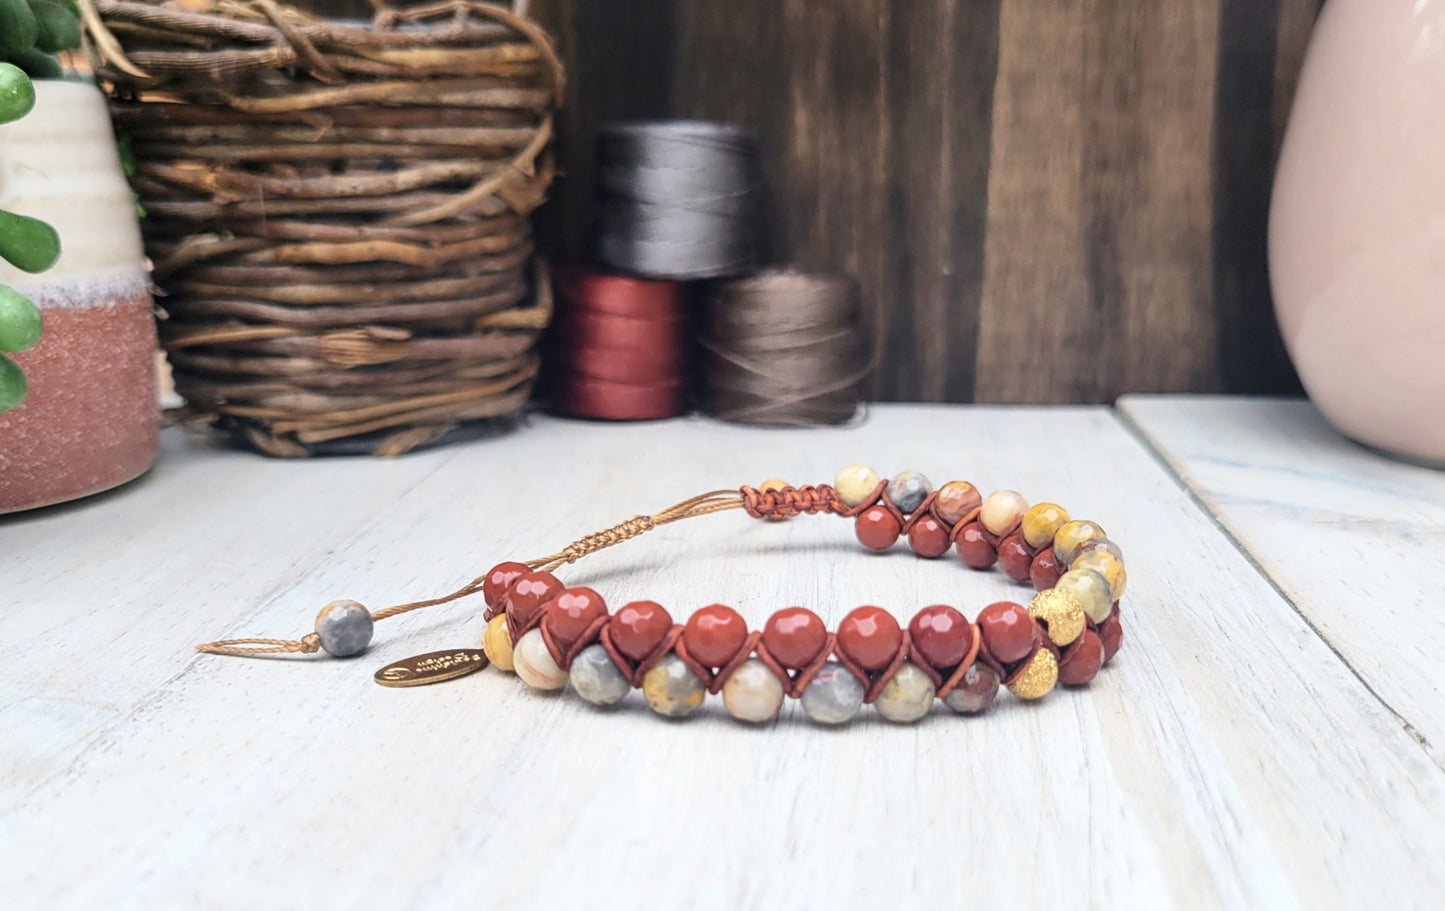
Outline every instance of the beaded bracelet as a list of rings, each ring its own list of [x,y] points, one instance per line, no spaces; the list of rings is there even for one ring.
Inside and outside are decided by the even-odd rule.
[[[1117,651],[1123,638],[1118,605],[1126,580],[1121,551],[1095,522],[1074,520],[1056,503],[1029,504],[1017,491],[999,491],[984,498],[972,483],[953,480],[935,491],[925,476],[908,470],[885,482],[867,465],[849,465],[828,485],[794,487],[780,481],[699,495],[651,516],[640,516],[580,539],[556,554],[525,562],[504,561],[449,595],[371,612],[355,601],[333,601],[320,611],[314,632],[298,640],[240,639],[197,645],[201,651],[223,654],[316,653],[350,657],[367,649],[377,620],[480,593],[486,602],[485,660],[541,691],[567,686],[593,705],[612,706],[638,686],[654,712],[677,718],[696,712],[708,693],[720,694],[728,713],[745,722],[765,722],[779,714],[785,696],[800,700],[807,716],[822,724],[843,724],[869,703],[887,720],[908,723],[924,717],[938,698],[959,714],[979,714],[992,704],[1001,685],[1023,700],[1040,699],[1060,683],[1075,687],[1087,684]],[[1007,577],[1039,590],[1027,606],[1006,600],[987,605],[972,624],[954,607],[936,604],[919,609],[906,628],[880,606],[862,606],[848,613],[833,632],[808,608],[790,607],[777,611],[755,632],[734,609],[717,603],[702,608],[680,625],[655,601],[633,601],[610,614],[602,596],[589,587],[566,587],[553,573],[559,567],[668,523],[738,508],[759,519],[779,521],[803,514],[831,513],[854,520],[857,540],[872,551],[886,551],[904,536],[916,555],[932,559],[954,548],[967,566],[978,571],[997,564]]]

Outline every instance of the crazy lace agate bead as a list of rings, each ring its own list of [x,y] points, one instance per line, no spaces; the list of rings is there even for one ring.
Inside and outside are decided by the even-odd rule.
[[[350,657],[364,652],[369,645],[374,631],[374,621],[369,611],[361,604],[353,600],[338,600],[326,604],[318,614],[315,627],[321,648],[331,655],[337,657]]]
[[[900,511],[906,514],[911,513],[918,509],[933,490],[932,485],[928,478],[920,473],[909,470],[900,473],[890,481],[887,490],[888,497]]]
[[[667,717],[682,717],[690,714],[702,706],[707,692],[700,678],[676,654],[668,654],[649,670],[643,680],[642,690],[647,703],[657,713]]]
[[[1068,556],[1070,564],[1084,553],[1101,550],[1109,553],[1122,562],[1123,556],[1121,549],[1113,542],[1107,538],[1101,537],[1093,537],[1084,540],[1074,547]]]
[[[864,685],[849,671],[837,662],[830,661],[823,665],[804,689],[800,700],[805,713],[815,722],[827,725],[843,724],[851,720],[861,708],[865,695]]]
[[[979,522],[986,531],[996,536],[1004,536],[1020,524],[1028,509],[1028,502],[1019,492],[1010,490],[993,492],[983,500],[979,516]]]
[[[984,665],[975,663],[964,672],[958,684],[943,701],[949,708],[961,714],[978,714],[988,709],[993,702],[1000,687],[1000,679],[996,672]]]
[[[1108,618],[1114,601],[1109,583],[1102,575],[1090,569],[1082,568],[1071,570],[1061,575],[1054,589],[1069,592],[1078,600],[1088,618],[1096,624],[1101,623]]]
[[[614,705],[626,696],[631,689],[631,684],[615,664],[602,646],[593,644],[584,649],[573,658],[569,673],[569,682],[579,696],[593,705],[606,706]]]
[[[756,658],[750,658],[737,668],[724,684],[721,693],[725,708],[734,717],[743,721],[758,723],[769,721],[776,717],[782,707],[784,696],[782,684],[764,662]]]
[[[1086,520],[1071,520],[1056,530],[1054,537],[1054,546],[1055,554],[1061,565],[1070,566],[1076,557],[1075,549],[1088,539],[1106,537],[1103,529],[1094,522]]]
[[[934,508],[940,518],[951,526],[957,524],[968,514],[981,505],[982,497],[975,485],[966,481],[951,481],[946,483],[939,489]]]
[[[841,501],[849,508],[854,508],[865,502],[878,486],[880,479],[877,473],[867,465],[859,464],[851,464],[840,470],[835,477],[833,486]]]
[[[1033,505],[1023,516],[1021,528],[1023,539],[1030,548],[1037,549],[1043,547],[1063,525],[1070,521],[1070,516],[1063,508],[1053,503],[1046,502]]]
[[[508,628],[506,614],[498,614],[488,622],[483,639],[483,650],[489,662],[500,670],[508,672],[514,672],[514,649]]]
[[[885,686],[874,704],[881,716],[890,721],[901,723],[912,723],[924,717],[932,706],[935,698],[935,689],[932,681],[923,670],[911,662],[904,661]]]
[[[568,681],[568,672],[559,667],[549,651],[539,629],[531,629],[516,642],[513,653],[514,670],[525,683],[538,690],[550,691],[562,688]]]
[[[1118,600],[1124,592],[1126,581],[1126,575],[1123,562],[1107,550],[1095,550],[1080,554],[1070,566],[1070,570],[1094,570],[1109,583],[1113,600]]]

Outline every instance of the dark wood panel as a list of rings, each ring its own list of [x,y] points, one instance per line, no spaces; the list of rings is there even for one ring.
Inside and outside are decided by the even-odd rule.
[[[999,18],[999,45],[988,187],[984,285],[980,306],[975,397],[983,401],[1089,400],[1097,396],[1101,328],[1118,322],[1118,299],[1105,300],[1105,312],[1094,312],[1085,244],[1107,243],[1108,225],[1101,225],[1103,239],[1086,224],[1083,195],[1085,124],[1080,100],[1087,21],[1085,5],[1065,0],[1003,0]]]
[[[1084,174],[1087,221],[1094,235],[1087,243],[1092,311],[1109,315],[1099,349],[1104,364],[1090,399],[1107,400],[1118,390],[1213,391],[1218,386],[1214,320],[1211,311],[1211,211],[1205,203],[1213,190],[1212,156],[1208,140],[1213,120],[1220,0],[1194,0],[1188,3],[1090,5],[1082,99],[1086,120]]]
[[[836,6],[804,0],[779,3],[680,3],[678,23],[678,78],[674,100],[677,116],[720,120],[752,126],[758,136],[765,183],[765,251],[770,262],[847,272],[857,278],[871,336],[881,339],[882,305],[890,299],[886,237],[889,223],[884,187],[887,176],[888,107],[885,80],[888,0],[854,0],[842,16]],[[798,56],[806,48],[807,66]]]
[[[1266,218],[1274,158],[1305,44],[1321,0],[1200,0],[1182,5],[1133,0],[1091,5],[1071,0],[654,0],[532,0],[530,12],[555,33],[572,77],[557,150],[563,173],[538,228],[546,247],[562,258],[584,257],[591,213],[592,146],[598,127],[610,120],[677,116],[721,119],[751,125],[760,137],[768,191],[764,246],[774,260],[853,272],[860,282],[878,361],[872,392],[887,399],[969,401],[1108,401],[1122,392],[1163,390],[1277,392],[1298,389],[1273,322],[1265,257]],[[360,0],[323,0],[329,7],[367,12]]]
[[[585,255],[593,216],[594,141],[598,125],[617,120],[671,117],[675,58],[675,4],[670,0],[631,0],[625,3],[588,3],[565,0],[532,0],[528,14],[542,23],[556,38],[569,80],[567,101],[558,117],[558,146],[559,175],[551,190],[551,204],[543,207],[537,215],[539,240],[544,248],[571,259]]]
[[[938,5],[936,16],[906,15],[907,7],[895,8],[891,18],[887,65],[889,119],[887,191],[889,284],[877,391],[885,399],[965,402],[974,398],[979,310],[984,278],[984,249],[993,111],[993,90],[997,72],[999,0],[949,0]]]

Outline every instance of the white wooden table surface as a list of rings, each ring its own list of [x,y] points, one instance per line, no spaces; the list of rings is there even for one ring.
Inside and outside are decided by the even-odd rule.
[[[391,460],[270,461],[167,432],[161,464],[147,478],[110,496],[0,522],[0,907],[8,908],[713,908],[1438,907],[1445,899],[1445,712],[1434,658],[1444,637],[1445,475],[1384,461],[1334,437],[1303,403],[1133,398],[1114,410],[878,406],[859,427],[805,431],[745,429],[699,420],[611,426],[538,418],[514,436]],[[370,681],[376,667],[410,654],[479,641],[480,610],[462,603],[385,621],[370,652],[359,659],[246,660],[196,654],[190,645],[217,637],[301,635],[325,601],[350,596],[375,607],[447,590],[501,559],[547,554],[581,534],[698,492],[776,476],[817,483],[851,460],[1019,490],[1099,521],[1125,550],[1130,570],[1124,650],[1090,687],[1025,706],[1004,694],[986,717],[959,719],[940,706],[918,726],[894,727],[866,713],[845,730],[819,730],[793,705],[763,730],[732,723],[716,700],[691,721],[664,723],[632,695],[617,712],[595,712],[573,696],[542,696],[494,670],[426,689],[382,689]],[[735,604],[756,625],[775,607],[805,603],[831,623],[858,603],[882,603],[902,615],[939,600],[967,610],[1028,591],[956,561],[862,554],[846,521],[820,516],[772,525],[731,512],[670,526],[564,570],[564,581],[597,586],[612,603],[651,596],[680,616],[712,600]]]

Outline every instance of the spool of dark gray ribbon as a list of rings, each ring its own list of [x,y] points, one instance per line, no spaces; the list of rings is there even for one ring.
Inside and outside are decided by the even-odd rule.
[[[859,385],[868,371],[859,330],[859,301],[855,282],[846,276],[790,270],[771,270],[741,279],[720,282],[711,290],[699,339],[702,349],[701,395],[704,411],[715,417],[744,423],[794,426],[839,423],[852,418],[859,404]]]
[[[755,139],[747,132],[734,126],[700,121],[665,121],[618,124],[603,129],[598,137],[597,156],[598,229],[596,259],[609,267],[641,276],[681,280],[737,275],[752,269],[757,259],[757,215],[759,176]]]

